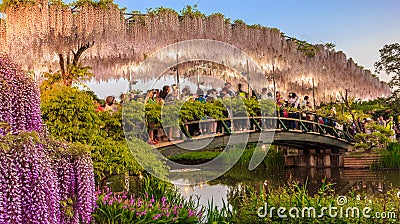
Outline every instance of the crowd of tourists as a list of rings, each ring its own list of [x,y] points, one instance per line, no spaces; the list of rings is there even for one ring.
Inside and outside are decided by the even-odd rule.
[[[128,94],[121,94],[121,102],[128,100],[140,101],[149,104],[163,104],[173,102],[177,100],[188,101],[198,101],[204,103],[211,102],[218,99],[239,98],[245,98],[252,97],[261,100],[270,100],[275,101],[279,109],[274,116],[279,116],[285,118],[301,119],[307,121],[311,121],[323,125],[328,125],[337,129],[339,136],[343,136],[345,132],[355,135],[357,131],[355,122],[351,122],[347,124],[343,124],[336,121],[336,108],[332,107],[330,116],[326,117],[317,116],[315,113],[315,107],[311,104],[309,96],[300,97],[294,92],[289,93],[286,98],[278,91],[274,92],[267,88],[262,88],[260,92],[245,90],[243,84],[238,84],[237,89],[233,89],[231,83],[226,82],[220,91],[212,88],[205,91],[199,87],[194,94],[189,86],[184,87],[180,93],[177,84],[166,85],[161,89],[152,89],[143,94],[133,92]],[[150,121],[148,125],[149,144],[156,144],[161,141],[171,141],[175,140],[172,136],[177,136],[179,131],[172,128],[167,128],[163,129],[160,125]],[[395,140],[396,136],[400,134],[400,126],[396,126],[392,117],[386,119],[380,117],[375,121],[371,119],[358,120],[358,126],[362,132],[369,133],[375,131],[369,129],[367,124],[371,122],[375,122],[393,131],[392,139]],[[98,111],[108,111],[113,112],[118,111],[120,105],[113,96],[108,96],[103,105],[98,104]],[[197,130],[190,130],[192,134],[196,135],[203,134],[214,134],[222,128],[215,122],[211,122],[207,124],[203,124],[206,128]],[[308,122],[302,128],[296,120],[284,120],[283,124],[289,129],[297,129],[306,128],[309,130],[317,132],[317,126]],[[227,125],[234,131],[240,131],[244,130],[250,126],[248,122],[238,120],[234,122],[227,121]],[[276,120],[260,119],[260,123],[263,128],[277,128]],[[187,129],[192,129],[188,126]]]

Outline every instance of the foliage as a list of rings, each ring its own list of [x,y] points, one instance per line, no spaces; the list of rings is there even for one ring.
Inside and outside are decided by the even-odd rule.
[[[254,24],[252,25],[247,26],[252,29],[261,29],[265,27],[260,24]]]
[[[136,126],[142,127],[138,122],[145,120],[149,122],[161,123],[170,125],[171,124],[176,123],[176,120],[179,116],[179,123],[182,124],[186,122],[195,121],[203,119],[206,117],[211,117],[218,120],[225,118],[225,114],[227,109],[233,112],[233,116],[242,116],[244,113],[250,116],[260,116],[261,111],[271,115],[275,110],[275,105],[273,101],[269,100],[258,101],[254,98],[247,99],[231,98],[232,99],[227,99],[208,102],[204,104],[198,101],[193,101],[181,102],[177,101],[173,103],[161,105],[162,104],[146,104],[136,101],[128,101],[124,106],[124,114],[128,114],[129,120],[123,120],[128,124],[129,128],[127,129],[132,129]]]
[[[335,50],[336,44],[332,43],[326,43],[325,46],[328,50],[333,51]]]
[[[232,22],[236,25],[246,25],[246,24],[243,20],[237,19]]]
[[[115,1],[111,0],[101,0],[97,1],[91,0],[78,0],[76,1],[71,3],[71,6],[76,7],[81,7],[88,4],[89,5],[96,7],[98,7],[102,9],[108,9],[111,7],[118,7],[118,5],[113,2]]]
[[[79,64],[75,66],[71,64],[67,65],[67,69],[64,75],[62,71],[61,70],[54,72],[49,71],[43,74],[45,79],[42,83],[41,86],[42,91],[45,90],[51,89],[61,85],[66,85],[71,86],[73,82],[74,83],[80,83],[85,80],[87,80],[94,75],[89,71],[92,69],[90,66],[83,66]]]
[[[221,151],[199,151],[197,152],[192,152],[175,156],[169,159],[176,161],[194,161],[198,162],[203,161],[209,161],[214,159],[218,157],[221,153]],[[271,146],[262,164],[264,168],[283,167],[284,163],[283,150],[277,150],[275,146]],[[249,164],[254,154],[259,152],[259,150],[255,150],[255,145],[249,145],[246,149],[242,154],[237,164],[245,165]],[[227,152],[224,157],[224,161],[230,163],[231,156],[235,157],[234,155],[230,155],[230,152]],[[233,153],[238,150],[232,150]]]
[[[124,141],[125,139],[125,135],[123,130],[122,119],[122,110],[119,110],[113,113],[106,112],[102,112],[98,113],[98,115],[101,121],[103,121],[103,126],[101,127],[104,131],[109,139],[111,139],[114,141]]]
[[[142,138],[143,140],[146,136],[145,133],[146,129],[144,121],[145,119],[146,114],[145,109],[145,105],[143,102],[131,100],[132,101],[125,101],[122,106],[122,114],[124,115],[122,118],[123,125],[124,131],[126,136],[125,137],[129,139],[135,137]]]
[[[147,14],[152,15],[160,15],[170,13],[175,14],[179,15],[178,14],[174,9],[162,7],[158,7],[154,9],[153,8],[149,8],[145,11],[147,11]]]
[[[390,82],[391,87],[400,86],[400,44],[398,43],[393,43],[395,44],[391,44],[385,45],[380,51],[379,49],[380,55],[380,59],[379,61],[375,63],[375,67],[377,73],[383,71],[387,73],[388,74],[394,74],[394,76]]]
[[[180,11],[181,16],[185,17],[196,18],[205,18],[206,16],[198,10],[198,6],[196,5],[193,6],[187,5]]]
[[[221,153],[222,152],[216,151],[195,151],[197,152],[192,152],[175,156],[171,157],[170,159],[174,161],[209,161],[214,159],[218,157]]]
[[[382,151],[381,153],[382,157],[381,158],[377,163],[373,165],[373,168],[378,169],[400,169],[400,143],[390,143],[387,149],[387,151]]]
[[[380,51],[380,60],[375,63],[375,71],[378,73],[383,71],[390,75],[393,75],[391,81],[389,82],[389,86],[392,87],[393,92],[390,98],[388,98],[387,102],[392,109],[396,111],[396,113],[400,113],[400,55],[400,43],[395,43],[393,44],[389,44],[384,46]]]
[[[133,157],[125,141],[115,141],[108,139],[102,141],[101,145],[93,147],[91,154],[93,162],[94,172],[96,180],[99,186],[105,186],[107,180],[114,176],[123,174],[128,172],[132,175],[138,175],[142,173],[143,169],[137,162]]]
[[[350,191],[346,198],[347,202],[344,207],[338,205],[338,197],[332,189],[332,185],[324,180],[322,186],[314,196],[309,195],[306,188],[306,184],[302,186],[295,182],[291,182],[286,186],[270,190],[267,185],[261,184],[260,190],[249,187],[238,187],[229,194],[228,200],[233,208],[231,212],[233,223],[372,223],[385,223],[396,222],[395,219],[375,219],[363,217],[362,212],[365,207],[371,208],[370,215],[374,215],[377,212],[396,212],[399,208],[400,198],[397,197],[397,190],[390,191],[383,197],[375,197],[360,195],[356,195]],[[337,207],[338,211],[343,208],[343,216],[330,217],[328,210],[333,207]],[[360,212],[360,218],[352,216],[350,211],[348,218],[346,215],[346,208],[357,208]],[[299,218],[289,218],[289,210],[296,207],[299,212]],[[277,209],[281,207],[286,209],[285,214],[288,218],[279,218]],[[266,217],[264,218],[257,216],[258,210],[262,214],[267,211]],[[321,213],[322,209],[326,207],[323,217],[318,217]],[[307,212],[309,208],[314,208],[316,212]],[[271,207],[277,208],[271,214]],[[292,214],[297,214],[295,209]],[[303,217],[303,210],[305,212]]]
[[[213,16],[217,17],[221,17],[225,19],[226,20],[228,19],[224,17],[226,16],[225,15],[221,13],[217,12],[218,13],[213,13],[208,16],[209,17],[215,17]]]
[[[210,203],[210,201],[208,201],[208,205],[206,209],[206,213],[204,217],[203,218],[203,222],[207,223],[214,224],[220,223],[229,224],[232,219],[232,214],[228,206],[224,200],[222,208],[215,206],[214,205],[213,199],[212,198]]]
[[[51,5],[56,5],[66,7],[68,7],[68,4],[64,3],[62,0],[49,0],[48,4]]]
[[[304,53],[307,56],[311,58],[315,56],[318,50],[317,46],[315,45],[313,45],[305,41],[299,40],[295,38],[291,37],[284,36],[288,39],[287,40],[295,43],[297,47],[297,50]]]
[[[199,208],[193,200],[184,201],[180,195],[179,198],[181,198],[182,204],[175,204],[170,202],[166,196],[159,199],[154,198],[154,196],[149,194],[146,192],[144,196],[139,197],[135,197],[132,195],[128,197],[126,194],[120,195],[115,194],[107,190],[104,192],[99,192],[97,202],[98,208],[93,216],[97,224],[98,223],[199,223],[202,214],[195,209]]]
[[[390,136],[392,135],[392,131],[388,129],[387,128],[375,123],[369,123],[364,127],[369,130],[370,128],[371,132],[370,134],[364,133],[357,133],[354,138],[357,143],[356,143],[354,147],[357,148],[361,148],[367,151],[371,151],[374,148],[380,147],[381,148],[385,147],[389,142],[390,140]]]
[[[162,162],[152,154],[145,153],[152,149],[146,143],[131,136],[130,136],[128,144],[125,140],[122,125],[122,111],[111,114],[108,112],[96,112],[92,97],[86,92],[71,87],[61,86],[59,88],[46,90],[42,94],[42,101],[43,119],[49,131],[55,138],[66,140],[70,142],[77,142],[91,146],[91,152],[94,168],[95,178],[99,186],[104,185],[110,177],[128,172],[132,175],[139,175],[143,172],[143,168],[139,165],[136,159],[139,158],[142,164],[153,167],[153,171],[162,176],[166,174],[166,170],[165,163]],[[139,156],[135,159],[131,153],[133,151]]]
[[[17,7],[31,5],[35,5],[36,3],[36,1],[34,0],[2,0],[2,2],[0,4],[0,12],[5,12],[8,8],[13,7]]]
[[[97,144],[105,134],[100,127],[104,125],[95,109],[96,109],[93,100],[90,96],[76,88],[73,88],[65,86],[60,86],[56,88],[43,91],[41,96],[42,102],[41,106],[43,114],[43,118],[50,134],[60,139],[63,139],[70,142],[79,142],[84,144],[93,145]]]

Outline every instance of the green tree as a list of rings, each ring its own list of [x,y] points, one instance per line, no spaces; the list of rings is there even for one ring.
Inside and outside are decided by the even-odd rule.
[[[376,72],[381,72],[383,71],[390,75],[390,74],[394,75],[391,80],[389,84],[392,88],[395,87],[399,87],[400,85],[400,45],[399,43],[395,43],[393,44],[385,45],[380,51],[379,49],[380,55],[380,60],[375,63],[375,66]]]
[[[79,90],[79,89],[66,86],[59,86],[59,87],[43,91],[41,95],[41,103],[42,117],[49,131],[54,137],[71,142],[78,142],[89,145],[96,145],[100,140],[106,136],[106,134],[101,128],[104,124],[95,110],[96,110],[93,100],[89,95]]]
[[[392,88],[393,92],[391,96],[387,101],[389,105],[397,114],[400,113],[400,55],[400,43],[395,43],[386,45],[380,50],[379,49],[380,55],[380,60],[375,63],[375,70],[377,73],[381,72],[385,72],[389,75],[393,75],[388,85]]]
[[[153,168],[152,172],[165,176],[167,170],[164,162],[158,158],[153,154],[147,152],[152,148],[141,140],[131,137],[129,142],[125,142],[124,133],[122,127],[122,115],[121,111],[111,114],[108,112],[96,112],[96,108],[94,104],[94,100],[88,92],[80,90],[76,88],[61,85],[61,86],[43,91],[41,95],[41,107],[43,114],[43,119],[50,134],[56,138],[65,140],[69,142],[75,142],[84,144],[90,147],[96,181],[100,186],[104,186],[109,178],[127,173],[134,175],[140,175],[144,170],[139,164],[137,158],[144,166]],[[135,153],[136,159],[131,153]]]
[[[371,123],[366,125],[366,129],[367,128],[371,130],[371,134],[363,133],[359,133],[355,135],[355,140],[358,142],[355,144],[355,148],[359,148],[363,149],[367,152],[369,152],[374,148],[385,148],[389,142],[390,140],[390,136],[392,135],[392,131],[382,126],[375,123]]]

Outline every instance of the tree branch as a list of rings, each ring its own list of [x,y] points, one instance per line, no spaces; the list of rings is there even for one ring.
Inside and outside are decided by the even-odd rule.
[[[78,50],[75,52],[77,53],[73,52],[73,63],[72,61],[73,66],[77,66],[80,58],[84,51],[85,51],[94,45],[94,40],[92,43],[88,42],[88,43],[84,45],[78,46]]]

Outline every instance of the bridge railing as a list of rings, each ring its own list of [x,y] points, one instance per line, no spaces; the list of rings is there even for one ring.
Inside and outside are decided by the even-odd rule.
[[[181,125],[180,126],[179,130],[181,134],[177,137],[182,140],[187,139],[191,139],[196,136],[213,135],[229,135],[233,133],[248,132],[274,131],[278,130],[283,131],[296,131],[306,133],[317,133],[323,135],[327,135],[345,140],[349,142],[353,142],[353,136],[349,134],[349,130],[347,126],[343,125],[339,128],[335,127],[335,121],[331,119],[331,122],[322,124],[312,120],[306,120],[299,118],[272,117],[264,116],[258,116],[256,117],[235,117],[216,120],[212,118],[208,118],[198,121],[187,122]],[[163,129],[167,128],[178,129],[170,126]],[[324,119],[330,119],[329,117]]]

